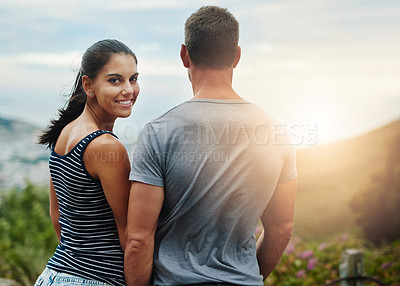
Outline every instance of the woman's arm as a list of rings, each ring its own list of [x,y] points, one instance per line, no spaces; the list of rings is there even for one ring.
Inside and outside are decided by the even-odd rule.
[[[113,212],[114,217],[118,230],[120,242],[122,249],[125,250],[125,233],[129,194],[131,183],[129,179],[130,166],[128,154],[123,144],[113,136],[108,134],[105,134],[93,140],[87,147],[85,151],[85,166],[88,172],[95,178],[100,179],[107,200]]]
[[[59,210],[58,200],[56,196],[56,194],[53,183],[51,177],[50,180],[50,185],[49,196],[50,208],[49,206],[50,217],[54,228],[59,242],[60,242],[61,236],[61,228],[59,222],[60,215]]]

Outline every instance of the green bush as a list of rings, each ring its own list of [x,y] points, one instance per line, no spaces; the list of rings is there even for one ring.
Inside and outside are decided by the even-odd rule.
[[[28,182],[26,187],[22,189],[14,189],[0,193],[0,254],[0,277],[12,279],[23,285],[33,285],[37,277],[43,270],[48,260],[54,252],[58,242],[49,215],[49,207],[48,190],[34,186]]]

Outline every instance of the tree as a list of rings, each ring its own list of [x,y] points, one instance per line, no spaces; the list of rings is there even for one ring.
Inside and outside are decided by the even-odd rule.
[[[400,239],[400,147],[400,133],[389,142],[385,170],[381,173],[373,175],[370,180],[370,185],[359,195],[353,198],[351,205],[358,214],[357,222],[361,227],[366,238],[377,244],[387,241],[390,242]]]

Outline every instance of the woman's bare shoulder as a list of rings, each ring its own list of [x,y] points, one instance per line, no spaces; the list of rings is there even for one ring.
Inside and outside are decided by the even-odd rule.
[[[127,152],[125,147],[120,140],[119,140],[114,136],[112,134],[106,133],[92,140],[88,145],[85,152],[91,153],[92,152],[97,153],[95,154],[106,153],[110,156],[111,156],[113,152],[115,156],[124,156]]]

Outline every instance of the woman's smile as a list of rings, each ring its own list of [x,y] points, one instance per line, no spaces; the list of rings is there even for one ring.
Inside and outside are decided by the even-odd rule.
[[[132,106],[134,102],[134,100],[132,99],[126,100],[126,99],[124,100],[117,100],[113,101],[124,107],[132,107]]]

